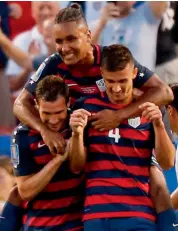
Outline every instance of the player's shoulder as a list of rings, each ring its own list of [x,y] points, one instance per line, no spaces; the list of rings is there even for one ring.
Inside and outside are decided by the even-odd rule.
[[[45,68],[45,66],[53,68],[55,68],[60,64],[63,62],[63,61],[58,53],[55,53],[51,55],[45,59],[41,65],[43,65]]]
[[[29,132],[30,132],[30,128],[27,126],[21,123],[13,130],[12,134],[12,138],[17,137],[15,136],[20,136],[25,137],[23,136],[28,136]]]
[[[56,74],[58,70],[58,65],[63,62],[59,54],[57,53],[55,53],[51,55],[44,60],[38,68],[36,72],[35,72],[31,78],[34,82],[37,82],[46,76],[52,74]]]

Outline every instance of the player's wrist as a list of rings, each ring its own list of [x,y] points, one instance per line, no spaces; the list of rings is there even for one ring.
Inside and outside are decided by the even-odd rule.
[[[83,130],[78,130],[80,131],[72,131],[72,136],[74,137],[78,137],[83,136],[83,132],[84,134]]]
[[[153,124],[154,128],[159,129],[165,129],[165,126],[163,121],[161,120],[156,120],[158,121],[153,121]]]

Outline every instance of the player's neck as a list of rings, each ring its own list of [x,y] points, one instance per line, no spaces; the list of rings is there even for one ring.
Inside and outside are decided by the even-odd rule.
[[[131,95],[129,95],[131,96],[126,98],[128,99],[120,100],[115,101],[117,100],[113,100],[113,98],[108,95],[108,97],[111,103],[114,104],[118,105],[122,105],[123,107],[128,105],[133,102],[133,96]]]
[[[94,63],[94,54],[93,47],[91,46],[88,51],[85,57],[76,64],[74,68],[82,68],[80,69],[84,68],[85,71],[86,69],[91,67]]]

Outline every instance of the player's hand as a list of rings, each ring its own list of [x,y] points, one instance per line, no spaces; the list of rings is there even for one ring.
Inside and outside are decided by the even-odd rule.
[[[101,12],[101,16],[100,19],[103,24],[106,24],[110,18],[118,17],[120,16],[120,12],[118,7],[113,3],[108,3],[102,8]]]
[[[148,102],[142,104],[138,107],[142,110],[142,116],[146,118],[148,121],[152,122],[154,127],[164,127],[164,124],[162,120],[162,114],[159,108],[159,107],[152,103]]]
[[[71,114],[70,121],[70,125],[72,130],[74,134],[82,134],[84,130],[84,129],[86,126],[88,121],[88,117],[91,116],[91,113],[86,110],[82,109],[79,109],[75,111]]]
[[[47,145],[51,153],[51,154],[55,155],[59,153],[62,154],[66,153],[65,152],[66,146],[66,142],[60,133],[58,132],[53,131],[47,128],[43,128],[42,132],[41,130],[41,135],[45,144]]]
[[[119,125],[122,120],[122,118],[119,118],[119,116],[117,112],[112,110],[105,109],[93,115],[92,113],[91,120],[93,121],[92,123],[92,127],[93,125],[95,129],[102,131],[108,130],[108,131],[115,128],[119,126]]]

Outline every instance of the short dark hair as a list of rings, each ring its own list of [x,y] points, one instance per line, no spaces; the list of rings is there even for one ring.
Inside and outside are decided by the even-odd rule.
[[[122,45],[115,44],[113,45],[107,46],[103,48],[102,55],[101,63],[101,67],[105,68],[107,70],[112,72],[122,70],[128,65],[126,64],[133,63],[134,65],[134,60],[132,55],[129,49],[126,47]]]
[[[41,99],[45,101],[53,102],[56,101],[59,96],[61,96],[65,98],[66,102],[66,104],[69,100],[69,90],[67,85],[62,79],[57,76],[53,75],[48,75],[50,76],[47,76],[43,79],[37,84],[36,93],[36,99],[38,103],[40,99]]]
[[[178,84],[174,84],[176,85],[172,85],[170,86],[173,92],[174,98],[174,100],[169,104],[176,109],[178,112]]]
[[[69,6],[59,11],[57,15],[56,16],[55,20],[55,24],[66,23],[64,22],[78,21],[82,21],[87,27],[87,23],[81,7],[79,4],[75,3],[74,3]]]

